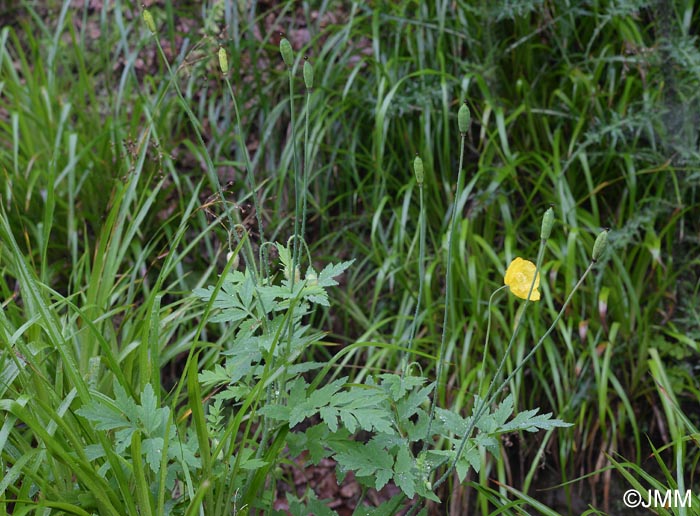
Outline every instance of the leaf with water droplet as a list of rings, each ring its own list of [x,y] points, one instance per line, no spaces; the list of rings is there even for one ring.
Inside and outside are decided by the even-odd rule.
[[[399,488],[403,491],[406,496],[410,499],[414,497],[416,488],[413,470],[414,460],[408,448],[404,447],[405,448],[400,448],[397,454],[396,461],[394,468],[394,481]]]

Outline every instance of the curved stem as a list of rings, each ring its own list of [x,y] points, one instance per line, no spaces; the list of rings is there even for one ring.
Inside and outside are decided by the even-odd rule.
[[[481,368],[481,378],[479,382],[478,393],[480,397],[483,385],[482,383],[484,378],[485,378],[486,362],[488,354],[488,347],[490,338],[491,324],[492,317],[491,314],[491,310],[493,303],[494,296],[508,286],[504,285],[494,291],[491,295],[489,299],[488,307],[487,324],[487,329],[485,338],[483,354]]]

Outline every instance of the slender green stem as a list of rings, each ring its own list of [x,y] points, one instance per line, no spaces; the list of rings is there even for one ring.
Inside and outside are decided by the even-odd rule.
[[[174,88],[180,100],[180,102],[190,121],[198,142],[203,150],[202,155],[205,161],[207,167],[206,171],[210,181],[217,191],[223,205],[225,214],[232,229],[236,223],[226,202],[221,184],[216,173],[215,168],[201,133],[200,124],[196,116],[190,107],[179,86],[176,75],[173,71],[156,34],[152,36],[156,43],[158,50],[167,70]],[[253,270],[253,271],[257,278],[257,271]]]
[[[483,381],[485,377],[486,365],[487,358],[488,354],[488,347],[490,338],[491,324],[492,319],[491,312],[494,296],[508,286],[504,285],[495,290],[490,297],[487,309],[488,309],[487,322],[487,329],[485,339],[484,346],[481,369],[480,373],[481,377],[479,381],[479,387],[477,392],[481,395],[483,385]]]
[[[576,292],[592,269],[596,262],[591,262],[577,283],[567,297],[565,302],[553,322],[537,343],[503,382],[503,386],[507,385],[524,365],[532,358],[544,341],[552,332],[568,306],[575,292]],[[499,391],[495,392],[488,401],[487,405],[493,402],[501,389]]]
[[[498,394],[503,388],[506,383],[502,383],[496,390],[496,383],[505,365],[507,359],[514,345],[516,337],[525,319],[524,315],[530,302],[531,295],[540,269],[544,251],[545,240],[541,240],[540,246],[537,259],[535,273],[528,294],[517,322],[507,347],[496,371],[492,378],[487,391],[483,398],[479,396],[480,402],[468,424],[467,428],[458,448],[455,459],[450,467],[440,479],[435,483],[434,488],[437,488],[452,472],[474,428],[488,406],[487,400],[492,394]]]
[[[478,408],[472,421],[474,426],[479,418],[486,409],[487,405],[485,399],[489,398],[496,388],[496,383],[504,367],[508,357],[515,343],[517,335],[525,320],[525,313],[531,301],[531,296],[540,270],[545,248],[545,241],[541,240],[536,263],[536,270],[526,299],[507,347],[496,371],[490,382],[489,387],[485,395]],[[504,387],[502,383],[496,392],[496,394]]]
[[[422,296],[425,273],[425,243],[426,223],[424,201],[423,185],[419,183],[419,205],[420,209],[419,216],[419,256],[418,261],[419,289],[417,295],[413,319],[409,335],[409,339],[407,348],[410,353],[413,349],[413,345],[417,327]],[[404,358],[403,376],[407,373],[408,365],[408,353]]]
[[[294,94],[292,69],[288,68],[289,87],[290,121],[292,132],[292,147],[294,171],[294,239],[292,257],[292,268],[290,280],[290,284],[293,291],[295,281],[299,244],[300,233],[299,232],[300,207],[299,196],[299,162],[297,152],[297,145],[296,128],[294,106]]]
[[[501,371],[514,341],[515,336],[523,318],[522,314],[519,320],[508,347],[497,372],[493,379],[485,397],[485,401],[481,402],[479,408],[471,419],[463,437],[454,459],[450,467],[436,483],[432,486],[435,489],[440,486],[448,477],[452,473],[461,454],[474,428],[480,417],[488,406],[492,404],[500,393],[519,371],[534,355],[554,329],[568,306],[574,294],[581,285],[594,266],[596,262],[591,262],[586,270],[569,294],[556,317],[548,329],[542,336],[532,349],[520,362],[516,367],[492,394],[491,393],[494,383]],[[537,269],[539,270],[539,259]]]
[[[236,96],[228,77],[223,76],[233,104],[237,127],[239,146],[243,153],[246,167],[248,186],[252,195],[254,209],[258,225],[259,239],[261,251],[261,259],[260,268],[264,273],[266,278],[270,278],[271,275],[269,261],[269,256],[265,244],[264,230],[261,212],[257,197],[255,186],[254,174],[251,162],[243,134],[241,119]],[[258,272],[256,265],[255,257],[250,239],[246,238],[242,240],[238,234],[238,227],[242,228],[246,235],[248,230],[241,223],[231,226],[231,231],[238,243],[244,242],[248,257],[246,261],[252,265],[251,270],[255,284],[260,284]],[[225,202],[220,184],[217,177],[216,182],[222,202]],[[258,302],[260,303],[263,313],[268,313],[260,296],[257,296]],[[267,319],[263,317],[262,322],[264,331],[267,332]],[[205,152],[206,158],[211,161],[209,154]]]
[[[431,435],[438,394],[437,388],[442,376],[444,354],[448,329],[449,312],[451,307],[452,291],[451,285],[452,277],[453,239],[456,230],[456,226],[458,203],[463,186],[463,168],[466,138],[467,132],[461,132],[459,166],[457,184],[453,205],[453,210],[449,230],[447,248],[446,280],[445,293],[445,306],[442,330],[441,343],[437,360],[437,366],[435,386],[433,388],[433,393],[426,437],[423,443],[423,451],[427,448]]]
[[[488,390],[482,399],[481,396],[482,384],[480,380],[478,394],[480,399],[482,400],[476,408],[473,415],[470,419],[466,430],[455,455],[455,458],[447,470],[433,485],[433,490],[437,489],[453,472],[465,446],[476,424],[486,408],[500,392],[508,382],[503,382],[497,390],[491,394],[495,387],[495,383],[502,370],[514,344],[516,336],[524,319],[524,314],[529,302],[534,288],[544,252],[544,248],[545,240],[541,240],[540,246],[538,254],[535,273],[520,317],[517,323],[503,357],[496,372],[491,381]],[[482,371],[484,367],[486,358],[486,347],[489,339],[491,318],[490,309],[494,295],[505,287],[500,287],[491,296],[489,302],[489,309],[486,342],[482,364]],[[417,511],[420,504],[415,504],[406,516],[412,516]],[[524,360],[517,366],[516,371],[527,361]],[[567,304],[571,297],[572,293],[567,300]]]
[[[265,242],[264,231],[261,212],[256,193],[254,174],[248,151],[243,134],[241,119],[236,96],[234,92],[229,79],[225,75],[224,79],[228,89],[232,102],[236,119],[239,146],[244,156],[248,186],[250,190],[253,201],[254,209],[258,226],[259,238],[261,244]],[[260,268],[265,271],[266,277],[270,278],[270,270],[269,259],[267,251],[263,250],[263,263]]]
[[[290,114],[290,122],[292,131],[291,142],[293,154],[293,160],[294,170],[293,174],[294,192],[294,225],[291,268],[289,275],[290,289],[293,293],[296,277],[299,243],[299,200],[298,177],[299,166],[296,147],[296,130],[294,105],[293,101],[294,95],[292,67],[288,67],[289,94]],[[292,347],[293,327],[294,316],[290,311],[287,329],[287,343],[285,355],[288,357],[291,352]],[[286,374],[283,374],[280,379],[280,392],[284,392],[284,388],[286,381]],[[289,311],[294,310],[293,304],[290,302]]]
[[[294,92],[292,68],[288,66],[289,93],[290,115],[290,121],[292,132],[291,141],[293,157],[294,173],[293,171],[294,194],[294,225],[292,257],[292,265],[289,279],[290,285],[290,289],[293,293],[296,279],[296,275],[298,263],[300,246],[299,241],[300,236],[299,231],[299,214],[300,210],[299,181],[299,163],[297,153],[297,146],[296,127],[294,105]],[[289,317],[286,354],[288,356],[291,351],[294,318],[292,313]],[[281,381],[282,388],[286,380],[283,374]],[[292,304],[290,303],[289,311],[294,309]]]
[[[312,91],[307,89],[305,116],[304,141],[304,149],[302,195],[301,231],[300,236],[303,243],[305,241],[306,227],[307,205],[308,181],[310,170],[310,166],[309,159],[310,155],[309,134],[309,115],[311,92]],[[297,263],[301,263],[301,245],[298,249]]]

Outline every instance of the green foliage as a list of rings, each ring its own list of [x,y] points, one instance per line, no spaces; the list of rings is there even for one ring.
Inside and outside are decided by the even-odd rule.
[[[229,349],[223,351],[222,355],[227,357],[224,366],[218,363],[211,369],[205,369],[199,375],[199,379],[205,387],[229,386],[224,393],[216,396],[227,396],[232,393],[238,398],[248,391],[237,391],[234,385],[249,374],[258,379],[264,374],[263,357],[281,357],[292,373],[297,374],[320,366],[310,362],[292,366],[293,361],[322,337],[322,333],[313,333],[309,326],[301,323],[302,318],[308,314],[313,304],[328,306],[327,287],[337,285],[333,278],[340,275],[351,265],[351,261],[325,267],[319,275],[309,266],[303,280],[291,281],[288,272],[291,268],[291,250],[278,244],[280,260],[284,269],[287,273],[278,285],[270,284],[257,284],[249,270],[229,273],[223,278],[219,287],[196,288],[193,294],[201,300],[210,303],[215,312],[210,318],[210,322],[226,322],[234,337]],[[289,343],[289,346],[279,346],[280,342]]]
[[[105,431],[115,431],[110,434],[113,441],[113,448],[116,453],[132,461],[145,460],[153,473],[157,475],[164,460],[164,452],[167,452],[165,462],[169,468],[167,488],[172,490],[175,480],[175,471],[179,468],[175,461],[181,460],[187,469],[196,470],[201,467],[201,460],[196,456],[198,447],[195,439],[175,444],[177,437],[175,427],[169,424],[170,410],[166,407],[159,408],[159,403],[150,384],[146,386],[140,397],[141,403],[137,404],[133,398],[129,396],[119,384],[114,384],[116,399],[110,399],[96,392],[91,402],[78,409],[76,413],[93,423],[95,429]],[[93,461],[104,457],[106,452],[100,443],[86,447],[85,451],[88,458]],[[142,434],[141,449],[142,456],[131,456],[128,449],[136,432]],[[106,463],[99,473],[104,476],[110,464]],[[166,448],[166,442],[171,443]]]
[[[308,385],[300,378],[290,387],[289,406],[266,406],[260,413],[277,420],[283,420],[293,427],[318,414],[322,423],[309,428],[301,435],[290,437],[290,451],[297,456],[308,448],[313,463],[317,465],[322,458],[331,456],[337,461],[340,473],[352,471],[371,488],[380,489],[392,479],[409,499],[417,495],[438,501],[430,489],[428,479],[430,470],[443,463],[454,461],[461,482],[471,467],[478,473],[482,460],[479,451],[482,446],[495,456],[500,454],[498,435],[523,431],[533,432],[572,425],[552,418],[551,414],[537,415],[538,409],[521,412],[514,417],[514,398],[511,394],[491,413],[487,412],[479,416],[476,425],[478,432],[474,438],[469,438],[463,453],[457,458],[457,452],[462,437],[470,426],[470,421],[448,410],[437,409],[437,423],[434,427],[435,433],[453,443],[451,450],[432,450],[416,458],[410,450],[411,443],[422,442],[426,435],[428,415],[424,408],[429,403],[433,385],[424,386],[425,378],[383,374],[376,385],[370,378],[365,385],[350,385],[343,389],[347,379],[339,379],[319,389],[309,391]],[[360,430],[367,432],[370,436],[366,443],[347,441],[349,434]],[[477,397],[474,406],[478,407],[484,402]]]
[[[370,380],[364,385],[346,385],[346,378],[339,379],[321,388],[310,392],[306,383],[299,379],[290,389],[289,407],[265,407],[262,412],[273,419],[283,420],[293,427],[318,414],[322,423],[311,427],[299,435],[290,437],[290,451],[297,456],[308,448],[312,462],[317,465],[322,458],[332,456],[336,461],[341,475],[352,470],[363,483],[380,490],[392,479],[410,499],[416,494],[415,479],[419,475],[422,483],[424,473],[415,469],[415,460],[408,448],[413,443],[424,439],[428,414],[420,407],[428,402],[432,386],[419,387],[425,383],[425,379],[417,377],[402,378],[396,375],[385,374],[380,376],[379,385]],[[351,441],[349,436],[362,430],[372,435],[367,443]],[[423,496],[434,498],[424,487],[418,492]],[[411,421],[416,416],[417,424]]]
[[[429,459],[437,463],[443,460],[455,461],[457,473],[460,481],[464,481],[470,468],[479,473],[483,463],[481,452],[482,448],[489,452],[497,458],[500,451],[499,435],[521,432],[534,432],[556,428],[569,427],[573,424],[564,422],[558,419],[552,419],[552,413],[538,415],[539,409],[525,410],[514,415],[514,397],[511,393],[492,412],[488,411],[482,414],[474,424],[478,430],[477,436],[469,439],[461,454],[457,456],[462,435],[471,426],[472,422],[469,418],[465,419],[449,411],[442,409],[437,410],[439,424],[435,426],[436,431],[453,443],[450,450],[438,450],[429,452]],[[474,407],[479,407],[485,401],[476,396]],[[478,414],[472,414],[472,419]],[[454,435],[456,429],[457,439]]]

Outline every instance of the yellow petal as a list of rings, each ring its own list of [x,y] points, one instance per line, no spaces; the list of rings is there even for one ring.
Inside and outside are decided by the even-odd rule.
[[[527,295],[530,290],[535,275],[536,267],[534,263],[516,256],[509,266],[504,277],[504,284],[508,286],[513,294],[523,299],[527,299]],[[536,301],[540,299],[540,293],[538,289],[540,281],[539,272],[535,279],[535,283],[529,300]]]

